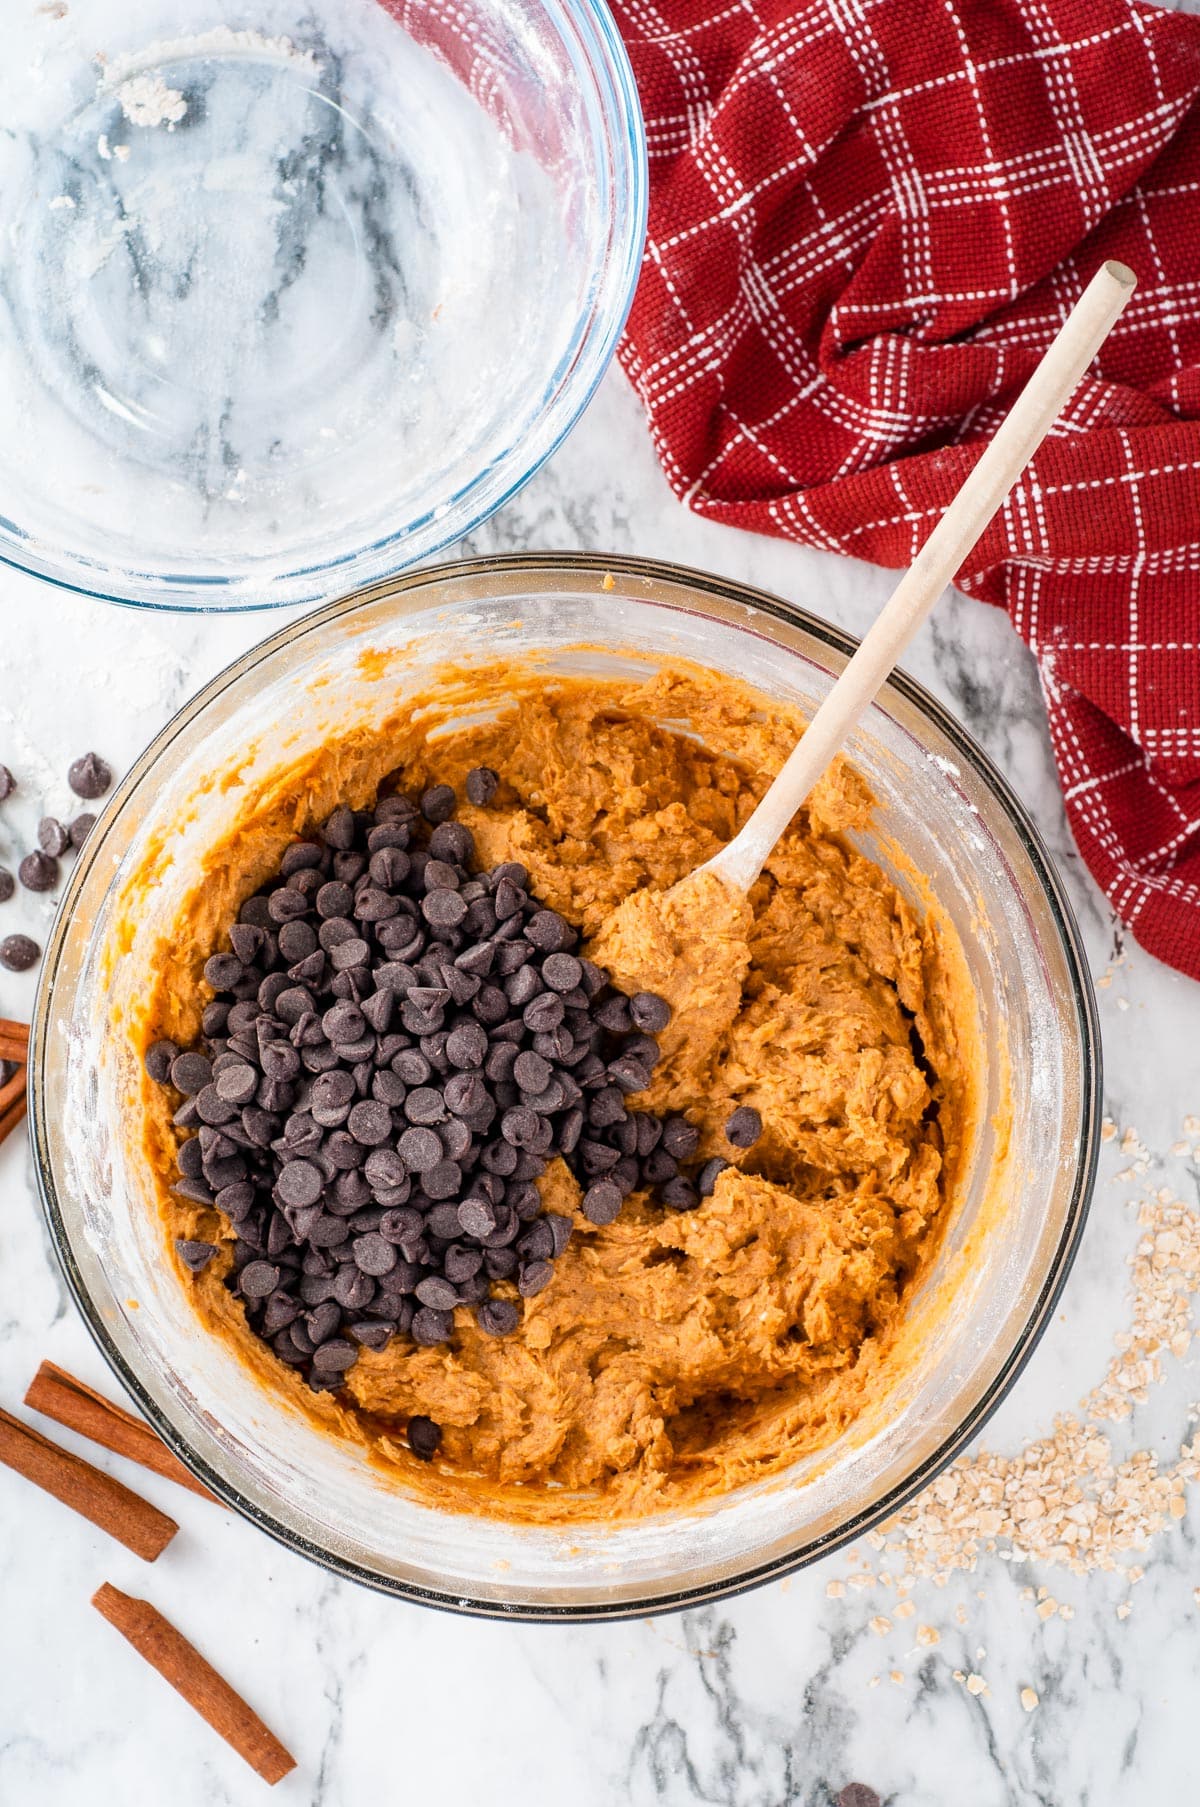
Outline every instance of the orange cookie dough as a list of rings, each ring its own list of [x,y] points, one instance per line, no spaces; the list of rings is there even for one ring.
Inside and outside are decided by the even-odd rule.
[[[578,1212],[579,1188],[561,1161],[540,1182],[548,1204],[575,1219],[574,1240],[510,1337],[488,1338],[460,1307],[451,1344],[427,1350],[401,1339],[356,1361],[341,1397],[314,1396],[252,1336],[222,1279],[227,1252],[198,1277],[180,1271],[209,1330],[235,1337],[256,1373],[436,1503],[521,1519],[561,1520],[647,1514],[765,1477],[832,1441],[894,1377],[906,1299],[937,1247],[971,1156],[979,1056],[975,1009],[959,944],[934,909],[920,913],[852,843],[872,804],[855,770],[839,761],[775,852],[745,905],[710,879],[688,889],[677,910],[648,903],[732,837],[779,766],[799,727],[795,717],[742,685],[689,667],[665,669],[641,683],[560,679],[525,664],[449,670],[380,731],[355,731],[278,774],[239,814],[149,975],[138,1041],[194,1039],[206,990],[199,972],[246,896],[272,871],[289,839],[318,823],[342,800],[361,807],[394,769],[411,791],[439,778],[461,788],[468,768],[486,763],[503,777],[489,808],[460,807],[485,864],[516,858],[529,868],[533,891],[584,929],[589,951],[619,982],[664,992],[675,1009],[652,1085],[631,1103],[684,1112],[701,1130],[701,1159],[720,1153],[733,1163],[698,1210],[675,1215],[636,1195],[612,1225],[596,1230]],[[170,1097],[146,1082],[139,1105],[167,1233],[223,1241],[229,1232],[218,1214],[174,1197]],[[444,1428],[438,1461],[422,1466],[403,1447],[409,1414],[425,1413]],[[749,1151],[730,1147],[722,1126],[742,1103],[760,1111],[765,1132]]]

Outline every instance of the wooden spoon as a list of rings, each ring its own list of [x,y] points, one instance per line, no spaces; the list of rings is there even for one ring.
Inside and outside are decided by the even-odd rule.
[[[1012,408],[921,549],[755,810],[735,838],[680,884],[707,872],[742,894],[750,890],[781,835],[871,703],[939,597],[1005,501],[1131,297],[1137,278],[1123,263],[1109,261],[1099,269],[1062,326]]]

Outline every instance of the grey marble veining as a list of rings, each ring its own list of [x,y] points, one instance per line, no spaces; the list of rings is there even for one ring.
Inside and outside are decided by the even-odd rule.
[[[231,1516],[114,1460],[101,1459],[182,1521],[182,1535],[151,1569],[0,1470],[0,1801],[7,1807],[88,1807],[127,1797],[180,1807],[242,1807],[263,1798],[263,1788],[115,1638],[86,1602],[103,1578],[160,1603],[245,1691],[301,1761],[276,1798],[323,1807],[412,1799],[610,1807],[826,1807],[847,1780],[864,1780],[897,1807],[1110,1807],[1191,1796],[1194,1678],[1200,1659],[1194,1512],[1153,1541],[1136,1585],[1121,1575],[1081,1577],[983,1557],[976,1573],[914,1587],[915,1614],[878,1636],[869,1622],[893,1603],[883,1588],[829,1599],[825,1587],[858,1566],[844,1555],[756,1593],[693,1613],[600,1627],[526,1627],[466,1622],[395,1603],[332,1580]],[[1127,1261],[1138,1235],[1131,1199],[1157,1184],[1198,1203],[1195,1163],[1170,1151],[1200,1099],[1200,992],[1180,978],[1123,944],[1066,834],[1031,660],[1000,614],[954,596],[924,632],[906,664],[966,722],[1017,786],[1062,867],[1099,977],[1111,1117],[1140,1131],[1150,1164],[1134,1184],[1117,1140],[1108,1144],[1085,1244],[1055,1322],[987,1433],[988,1447],[1015,1453],[1100,1380],[1127,1315]],[[0,694],[0,755],[21,772],[22,790],[0,813],[0,864],[29,842],[38,814],[67,808],[68,760],[91,743],[119,764],[131,759],[177,705],[277,619],[157,618],[117,612],[0,572],[6,651]],[[531,487],[475,537],[470,549],[578,547],[672,558],[761,584],[859,632],[888,592],[887,573],[704,524],[677,506],[658,471],[634,398],[614,372],[579,429]],[[0,1402],[13,1406],[43,1355],[115,1390],[76,1316],[48,1251],[24,1146],[14,1137],[0,1152]],[[1165,1361],[1165,1381],[1112,1437],[1120,1452],[1151,1447],[1169,1464],[1192,1431],[1187,1409],[1200,1390],[1191,1356]],[[6,910],[6,926],[44,927],[54,904],[24,895]],[[1041,1584],[1075,1614],[1042,1622],[1021,1589]],[[4,975],[0,1008],[24,1012],[32,982]],[[989,1692],[969,1695],[954,1670],[982,1674]],[[936,1648],[916,1644],[918,1624],[941,1632]],[[1018,1691],[1028,1685],[1041,1703],[1026,1715]]]

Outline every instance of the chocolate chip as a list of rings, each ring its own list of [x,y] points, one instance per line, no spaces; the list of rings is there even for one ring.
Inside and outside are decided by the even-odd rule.
[[[180,1238],[176,1240],[175,1247],[185,1266],[194,1273],[202,1272],[217,1253],[216,1245],[204,1241]]]
[[[70,836],[65,826],[55,818],[48,816],[41,819],[38,825],[37,834],[39,845],[43,852],[54,858],[59,858],[66,852],[70,842]]]
[[[217,1191],[215,1201],[217,1208],[235,1222],[243,1220],[254,1206],[256,1195],[254,1186],[243,1180],[239,1182],[222,1185]]]
[[[390,1273],[396,1264],[397,1258],[395,1246],[379,1232],[370,1232],[356,1238],[351,1246],[354,1264],[365,1274],[376,1277]]]
[[[104,795],[112,784],[111,768],[93,752],[88,752],[73,762],[68,769],[68,784],[74,793],[85,800],[94,800]]]
[[[408,1170],[413,1173],[422,1174],[433,1168],[443,1157],[443,1146],[435,1131],[426,1127],[411,1127],[402,1134],[397,1145],[398,1152]]]
[[[168,1039],[161,1039],[152,1044],[146,1051],[144,1058],[144,1066],[149,1077],[158,1084],[165,1084],[169,1081],[172,1063],[178,1056],[180,1051],[176,1043]],[[3,958],[3,945],[0,945],[0,958]]]
[[[276,1185],[279,1197],[285,1205],[296,1208],[303,1208],[315,1204],[320,1197],[324,1188],[324,1180],[319,1168],[308,1159],[297,1158],[289,1160],[281,1167]]]
[[[865,1784],[853,1782],[842,1788],[836,1798],[835,1807],[882,1807],[881,1799],[877,1792]]]
[[[460,1300],[456,1287],[442,1277],[431,1276],[420,1281],[416,1287],[416,1297],[421,1304],[443,1312],[451,1312]]]
[[[697,1176],[696,1183],[701,1198],[707,1198],[713,1194],[719,1174],[730,1166],[729,1162],[722,1157],[718,1156],[711,1159],[701,1167]]]
[[[499,783],[498,775],[492,768],[480,766],[472,769],[466,774],[465,789],[469,801],[477,807],[485,807],[490,804],[496,793]]]
[[[622,1055],[609,1063],[607,1071],[610,1077],[624,1094],[644,1090],[649,1082],[650,1075],[643,1064],[631,1056]]]
[[[446,784],[439,784],[431,787],[422,794],[420,801],[420,811],[428,823],[436,825],[446,821],[454,814],[456,807],[456,797],[453,788]]]
[[[333,1374],[340,1375],[354,1363],[358,1352],[354,1345],[346,1339],[333,1338],[321,1344],[315,1351],[312,1360],[314,1369],[320,1374]]]
[[[35,965],[40,955],[40,946],[27,935],[15,934],[0,940],[0,965],[13,972],[26,971]]]
[[[326,821],[322,830],[322,837],[328,846],[337,850],[348,850],[353,847],[356,835],[356,826],[353,812],[345,806],[338,806]]]
[[[584,1191],[581,1206],[584,1215],[593,1225],[602,1226],[613,1222],[619,1213],[624,1200],[624,1195],[619,1185],[610,1179],[604,1178],[596,1181]]]
[[[242,1295],[250,1300],[264,1299],[277,1288],[280,1278],[280,1270],[278,1266],[262,1260],[254,1260],[241,1270],[238,1283]]]
[[[374,1147],[384,1142],[392,1131],[392,1113],[386,1105],[374,1099],[364,1099],[352,1107],[347,1120],[347,1127],[354,1140],[362,1145]]]
[[[442,1428],[425,1415],[414,1415],[408,1420],[407,1435],[409,1446],[413,1454],[423,1461],[431,1461],[439,1448],[442,1438]]]
[[[565,1011],[562,999],[553,992],[543,992],[532,1000],[524,1009],[523,1018],[525,1025],[531,1032],[542,1033],[554,1030],[562,1024]]]
[[[212,1080],[212,1064],[205,1055],[190,1050],[181,1054],[171,1063],[170,1079],[173,1086],[187,1097],[198,1095]]]
[[[16,788],[16,779],[8,767],[0,764],[0,802],[6,801]]]
[[[430,892],[423,898],[421,908],[423,917],[432,927],[440,929],[452,929],[457,927],[466,916],[468,907],[459,893],[446,889],[439,889]]]
[[[512,1068],[512,1075],[517,1084],[525,1091],[533,1093],[541,1093],[548,1084],[553,1074],[553,1067],[539,1055],[531,1051],[525,1051],[516,1055]]]
[[[403,1105],[404,1116],[409,1123],[420,1126],[432,1126],[442,1123],[446,1117],[446,1103],[443,1093],[436,1088],[428,1086],[418,1086],[408,1092]]]
[[[268,917],[272,924],[282,925],[308,914],[308,901],[299,890],[291,886],[281,886],[271,892],[267,900]]]
[[[431,1347],[447,1341],[454,1330],[452,1313],[422,1306],[414,1312],[410,1331],[413,1341],[420,1346]]]
[[[549,1260],[529,1262],[520,1269],[517,1285],[522,1297],[529,1298],[543,1291],[553,1278],[553,1266]]]
[[[649,1034],[657,1034],[667,1027],[672,1017],[671,1007],[661,996],[648,992],[638,992],[629,999],[629,1014],[634,1026],[639,1030]]]
[[[12,873],[7,868],[0,868],[0,902],[5,902],[10,900],[14,894],[16,882]]]
[[[249,1103],[254,1097],[259,1085],[259,1076],[252,1066],[239,1062],[226,1068],[216,1077],[215,1084],[218,1096],[225,1101],[239,1105]]]
[[[59,867],[56,859],[40,850],[26,855],[19,864],[18,875],[20,882],[26,889],[38,893],[49,891],[58,883]]]
[[[528,939],[539,950],[552,953],[569,948],[577,938],[575,932],[562,916],[552,910],[538,910],[530,919],[524,931]]]
[[[204,979],[217,991],[229,990],[241,979],[245,970],[242,963],[234,953],[217,953],[207,960],[204,967]]]
[[[673,1209],[681,1211],[693,1209],[699,1202],[699,1194],[695,1186],[685,1178],[677,1177],[666,1182],[662,1187],[658,1195],[663,1203]]]
[[[760,1113],[752,1107],[743,1105],[734,1110],[725,1125],[725,1136],[734,1147],[747,1148],[753,1145],[761,1135],[763,1126]]]
[[[469,1021],[460,1024],[448,1034],[446,1045],[446,1053],[451,1065],[459,1069],[474,1069],[482,1066],[488,1051],[488,1038],[483,1028],[478,1023]]]
[[[568,953],[556,952],[547,956],[542,965],[542,976],[547,986],[552,990],[561,994],[572,991],[579,985],[582,974],[582,968],[578,959]]]
[[[699,1130],[680,1115],[672,1115],[664,1121],[661,1142],[664,1151],[678,1161],[691,1160],[696,1153],[699,1145]]]
[[[81,848],[95,824],[96,818],[93,814],[83,812],[76,816],[68,826],[68,834],[71,847],[76,850]]]
[[[422,1183],[425,1193],[430,1198],[439,1201],[455,1198],[461,1191],[462,1181],[462,1169],[455,1160],[444,1159],[422,1173]],[[444,1149],[447,1142],[443,1139]]]

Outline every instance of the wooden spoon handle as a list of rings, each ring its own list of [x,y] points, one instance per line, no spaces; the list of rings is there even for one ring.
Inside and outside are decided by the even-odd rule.
[[[777,841],[878,692],[939,597],[1004,502],[1087,369],[1133,292],[1136,278],[1124,264],[1109,261],[1097,271],[998,430],[984,450],[747,823],[732,841],[704,867],[738,890],[748,891]]]

